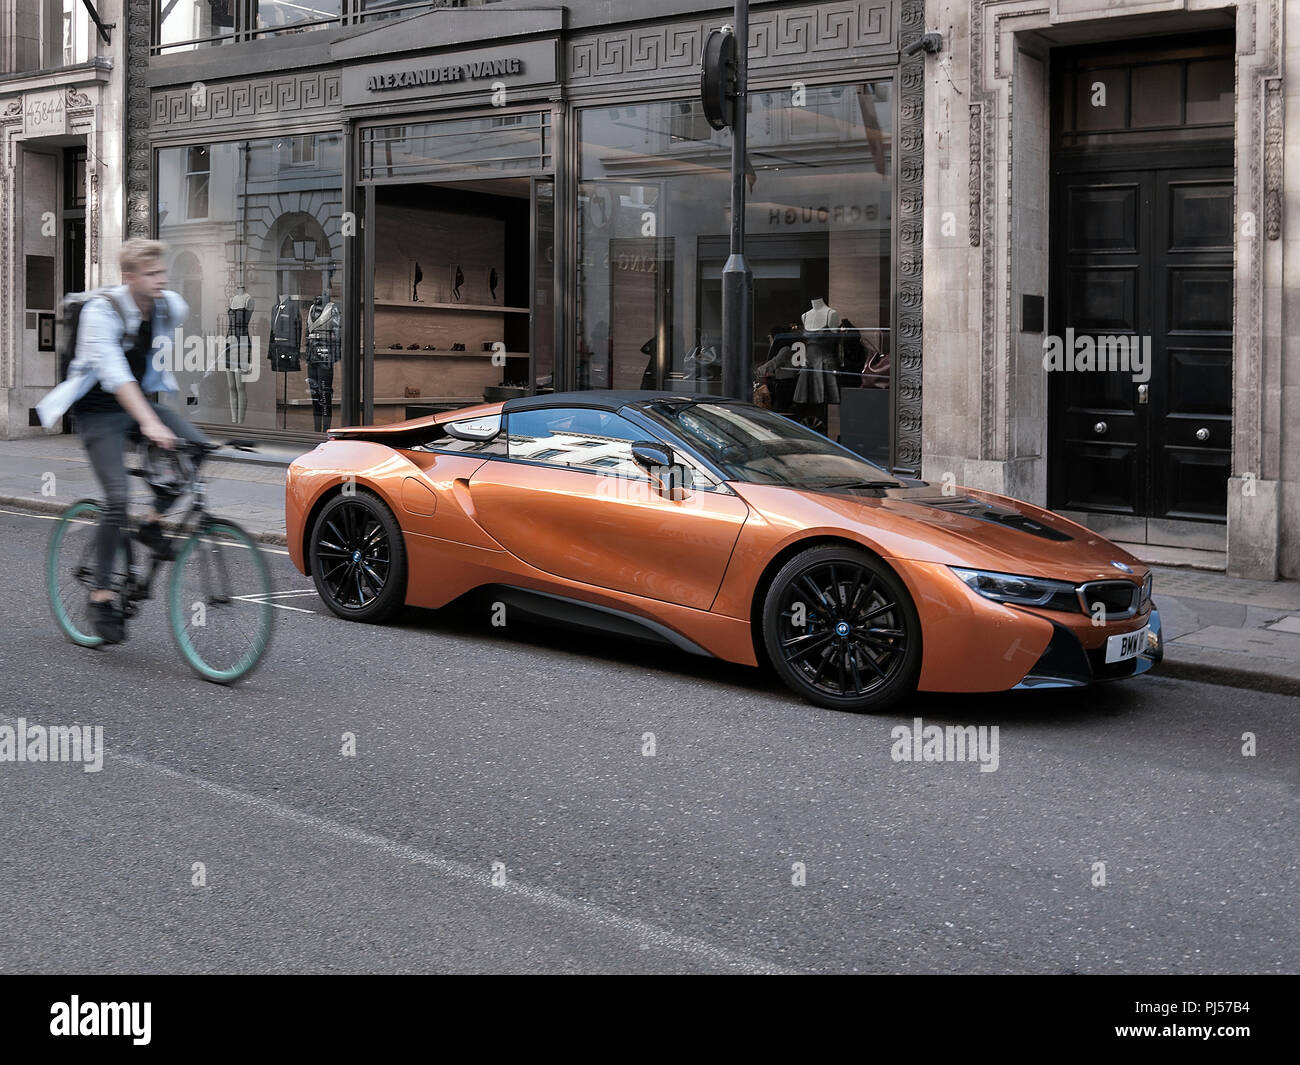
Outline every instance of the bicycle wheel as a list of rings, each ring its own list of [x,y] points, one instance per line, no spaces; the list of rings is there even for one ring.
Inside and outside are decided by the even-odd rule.
[[[96,560],[96,544],[102,508],[97,501],[87,499],[75,502],[65,510],[52,531],[47,553],[46,581],[48,597],[54,618],[65,635],[79,646],[96,647],[104,641],[95,632],[87,604],[92,589]],[[129,572],[128,557],[122,548],[116,555],[111,581],[114,587],[123,587]]]
[[[274,609],[268,601],[273,589],[267,560],[249,534],[233,522],[213,519],[183,542],[176,556],[169,585],[168,601],[170,624],[177,647],[189,665],[206,680],[229,684],[250,673],[260,661],[270,643]]]

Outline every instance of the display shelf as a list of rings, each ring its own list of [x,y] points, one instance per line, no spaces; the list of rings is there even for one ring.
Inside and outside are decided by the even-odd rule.
[[[497,313],[526,314],[530,313],[529,308],[459,303],[442,303],[376,300],[374,302],[375,307],[396,308],[412,310],[463,311],[473,313]]]

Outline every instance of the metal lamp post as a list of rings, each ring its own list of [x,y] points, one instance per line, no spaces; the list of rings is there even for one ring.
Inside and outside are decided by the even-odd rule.
[[[745,232],[747,109],[748,0],[735,0],[733,27],[714,32],[706,43],[702,66],[701,91],[706,119],[714,129],[732,128],[731,175],[731,219],[729,256],[722,273],[722,328],[723,393],[731,398],[751,398],[752,370],[752,323],[753,277],[744,253]]]

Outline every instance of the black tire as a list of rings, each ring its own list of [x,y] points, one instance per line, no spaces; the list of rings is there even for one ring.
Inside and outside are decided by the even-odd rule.
[[[378,495],[364,488],[334,496],[321,510],[312,529],[308,551],[314,583],[322,600],[337,616],[354,621],[383,622],[404,606],[407,578],[407,559],[402,531],[391,510]]]
[[[922,645],[920,621],[910,596],[898,576],[876,556],[851,546],[826,545],[805,550],[788,561],[776,574],[765,596],[762,613],[762,637],[771,665],[788,687],[805,699],[823,707],[860,712],[880,712],[912,694],[920,672]]]

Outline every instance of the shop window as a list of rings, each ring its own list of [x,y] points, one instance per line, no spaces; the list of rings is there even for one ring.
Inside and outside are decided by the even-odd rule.
[[[185,347],[178,377],[181,393],[162,400],[180,406],[190,418],[206,425],[310,432],[338,422],[342,389],[343,281],[342,138],[336,132],[304,136],[305,143],[290,148],[284,136],[158,149],[156,157],[158,199],[157,236],[169,246],[168,273],[192,309],[183,329]]]
[[[752,95],[747,170],[747,258],[754,275],[753,374],[777,410],[853,444],[887,449],[892,307],[893,109],[888,80],[807,88],[796,101],[789,88],[761,88]],[[693,128],[694,101],[680,100],[579,112],[578,295],[577,388],[653,389],[721,394],[721,275],[729,244],[730,132]]]

